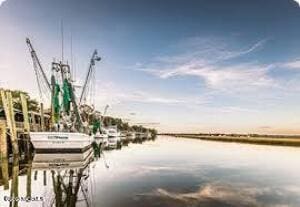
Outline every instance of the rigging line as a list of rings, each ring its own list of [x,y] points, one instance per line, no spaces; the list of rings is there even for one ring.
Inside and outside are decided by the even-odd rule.
[[[96,89],[96,76],[95,78],[96,74],[95,70],[94,68],[92,76],[93,80],[92,81],[92,104],[95,105],[95,101]]]
[[[36,76],[38,86],[39,94],[40,101],[42,102],[42,94],[40,82],[39,77],[39,76],[36,66],[35,68],[36,64],[34,60],[34,69]]]

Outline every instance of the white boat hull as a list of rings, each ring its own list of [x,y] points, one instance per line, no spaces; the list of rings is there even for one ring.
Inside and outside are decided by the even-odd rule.
[[[116,132],[117,133],[108,133],[108,136],[111,137],[120,137],[120,133]]]
[[[104,134],[97,134],[95,135],[94,136],[94,140],[98,145],[101,144],[105,147],[108,145],[108,135]]]
[[[31,132],[30,135],[31,142],[36,152],[83,152],[90,148],[91,146],[92,141],[92,137],[82,133],[57,132]]]

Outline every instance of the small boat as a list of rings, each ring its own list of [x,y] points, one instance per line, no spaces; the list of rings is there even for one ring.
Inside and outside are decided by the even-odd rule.
[[[108,137],[120,137],[121,135],[122,134],[118,131],[117,126],[111,126],[107,128],[106,127],[106,132],[108,135]]]
[[[121,136],[120,138],[121,133],[118,131],[117,126],[111,126],[107,128],[105,128],[105,130],[108,136],[108,146],[106,146],[110,149],[115,149],[121,146]]]
[[[108,134],[104,131],[100,133],[99,132],[94,135],[94,141],[99,145],[101,144],[104,148],[108,146]]]

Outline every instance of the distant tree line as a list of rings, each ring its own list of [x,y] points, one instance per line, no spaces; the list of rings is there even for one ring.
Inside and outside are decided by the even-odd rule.
[[[22,108],[20,96],[21,93],[27,96],[27,101],[28,99],[27,105],[28,103],[28,109],[29,111],[38,112],[40,111],[40,106],[38,102],[34,99],[32,99],[28,93],[24,91],[18,90],[11,90],[12,95],[13,99],[14,108],[18,110],[22,110]],[[1,97],[0,100],[0,108],[3,108],[3,105]]]
[[[149,132],[153,135],[157,135],[157,129],[147,128],[141,125],[136,125],[130,126],[128,122],[124,122],[121,118],[116,118],[109,116],[105,116],[103,119],[103,124],[105,127],[112,126],[117,126],[118,129],[122,131],[132,131],[144,133]]]

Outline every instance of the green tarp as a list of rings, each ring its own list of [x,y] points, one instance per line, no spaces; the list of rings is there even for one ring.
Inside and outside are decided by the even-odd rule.
[[[53,114],[55,123],[58,123],[60,116],[60,107],[59,98],[60,88],[58,84],[56,82],[54,90],[53,104],[54,112]]]
[[[69,116],[70,111],[71,95],[71,93],[68,81],[66,78],[63,83],[63,102],[64,112],[66,112]]]

